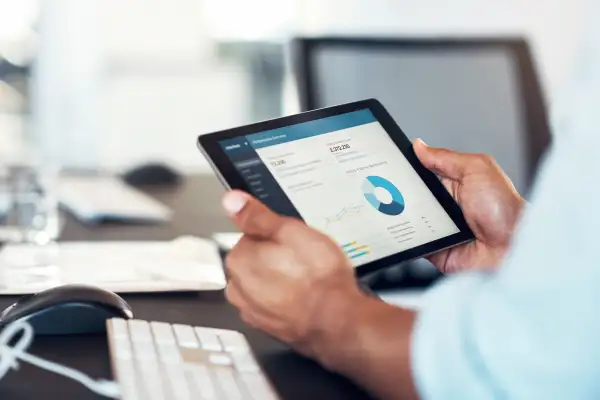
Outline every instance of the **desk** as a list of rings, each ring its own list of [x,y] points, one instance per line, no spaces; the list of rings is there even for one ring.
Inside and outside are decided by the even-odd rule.
[[[316,364],[295,354],[283,345],[261,333],[244,325],[238,317],[236,310],[226,302],[222,293],[135,295],[124,296],[131,306],[136,318],[238,330],[245,333],[261,364],[283,399],[368,399],[367,395],[343,378],[327,372]],[[223,215],[220,209],[220,197],[223,191],[217,181],[211,176],[193,176],[178,188],[155,188],[147,192],[175,209],[174,219],[168,224],[149,226],[130,226],[115,224],[106,224],[96,227],[85,226],[67,215],[62,238],[68,240],[165,240],[184,234],[207,236],[214,232],[232,230],[233,226]],[[31,352],[44,358],[56,361],[81,370],[94,377],[111,379],[107,342],[104,334],[91,336],[41,337],[35,340]],[[78,384],[69,380],[23,363],[17,372],[11,371],[0,383],[0,399],[86,399],[99,398]],[[0,305],[2,309],[15,301],[16,297],[0,297]]]

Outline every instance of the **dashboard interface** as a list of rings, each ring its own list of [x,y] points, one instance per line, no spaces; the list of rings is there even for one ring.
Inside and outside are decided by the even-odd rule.
[[[331,237],[347,255],[355,267],[458,233],[459,229],[369,109],[364,109],[221,141],[220,145],[246,183],[251,193],[276,212],[301,218],[308,224]]]

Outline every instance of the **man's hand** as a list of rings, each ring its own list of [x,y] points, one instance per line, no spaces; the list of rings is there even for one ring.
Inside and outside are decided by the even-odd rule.
[[[378,397],[389,399],[413,399],[417,397],[411,375],[409,347],[414,317],[412,312],[393,307],[362,293],[358,287],[352,266],[339,247],[331,239],[297,220],[277,215],[262,204],[245,193],[234,191],[226,194],[223,201],[224,208],[243,233],[243,237],[230,253],[226,261],[229,282],[226,291],[227,299],[239,309],[242,319],[251,326],[258,328],[293,347],[298,351],[315,359],[330,369],[347,376],[365,387]]]
[[[415,152],[423,164],[440,176],[444,185],[461,207],[468,224],[476,236],[476,241],[438,253],[430,257],[430,261],[444,273],[448,273],[471,268],[492,268],[498,266],[508,249],[525,201],[518,193],[510,180],[492,158],[486,155],[457,153],[449,150],[428,147],[423,141],[417,139],[414,143]]]
[[[294,347],[306,355],[314,356],[319,337],[342,328],[353,307],[364,296],[358,288],[351,264],[337,245],[329,238],[298,220],[275,214],[261,203],[245,193],[235,191],[227,194],[223,205],[244,236],[227,257],[226,263],[229,281],[226,291],[227,299],[240,310],[242,319],[248,324],[259,328]]]

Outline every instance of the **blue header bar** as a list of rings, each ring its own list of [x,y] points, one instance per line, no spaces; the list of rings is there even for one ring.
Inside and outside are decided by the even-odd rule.
[[[311,137],[366,124],[376,122],[376,119],[370,110],[366,109],[324,118],[307,122],[284,127],[253,134],[246,136],[246,138],[252,147],[256,149]]]

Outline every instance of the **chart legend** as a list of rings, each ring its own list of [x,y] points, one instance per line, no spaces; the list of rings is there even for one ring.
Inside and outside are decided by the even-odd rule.
[[[350,259],[358,258],[370,254],[370,247],[367,245],[362,245],[355,241],[341,245],[342,248]]]

